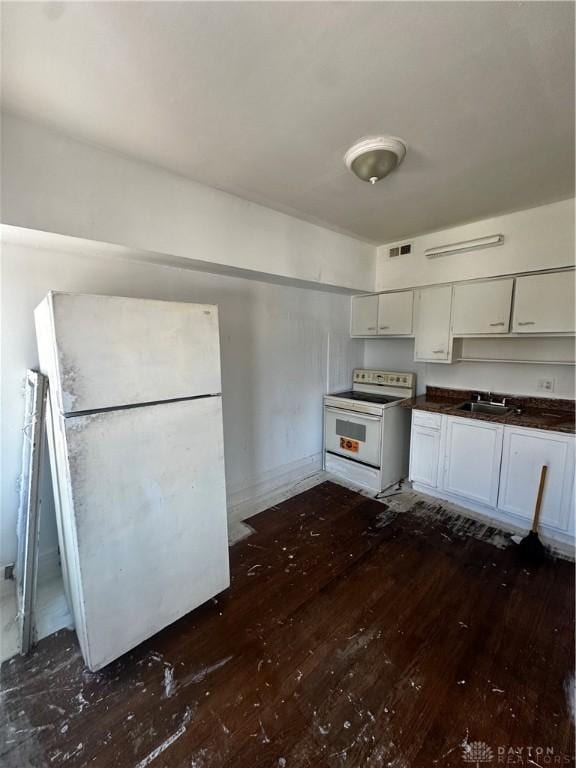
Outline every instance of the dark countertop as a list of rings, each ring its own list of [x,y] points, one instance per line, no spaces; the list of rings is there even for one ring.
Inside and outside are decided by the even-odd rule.
[[[499,400],[504,396],[512,407],[521,409],[521,414],[498,415],[473,413],[458,410],[458,406],[472,399],[472,391],[433,387],[427,387],[426,394],[412,398],[401,403],[402,407],[418,410],[434,412],[471,419],[522,427],[572,434],[576,433],[575,418],[575,402],[571,400],[504,395],[493,393],[494,399]],[[480,392],[484,399],[488,399],[488,393]]]

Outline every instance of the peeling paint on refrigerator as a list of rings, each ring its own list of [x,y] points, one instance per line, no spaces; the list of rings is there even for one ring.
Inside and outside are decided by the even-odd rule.
[[[229,586],[229,574],[218,323],[217,306],[127,298],[51,292],[34,311],[41,369],[48,377],[53,433],[49,442],[64,578],[84,659],[91,670],[99,669]]]

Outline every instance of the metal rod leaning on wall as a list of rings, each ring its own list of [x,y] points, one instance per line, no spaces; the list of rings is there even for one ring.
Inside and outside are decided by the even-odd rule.
[[[45,409],[48,383],[46,377],[38,372],[28,369],[26,377],[25,421],[23,431],[23,459],[17,532],[18,540],[18,549],[16,565],[16,576],[20,649],[21,654],[25,655],[30,652],[34,640],[40,522],[39,488],[46,432]]]

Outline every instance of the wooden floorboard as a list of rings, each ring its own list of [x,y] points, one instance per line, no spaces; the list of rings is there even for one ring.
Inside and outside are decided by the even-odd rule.
[[[573,668],[574,584],[572,563],[551,560],[535,570],[522,566],[513,547],[499,548],[475,535],[474,523],[459,527],[437,509],[421,507],[401,514],[336,484],[326,482],[249,520],[256,533],[231,548],[231,588],[97,674],[86,671],[73,633],[62,632],[41,642],[29,659],[16,659],[3,665],[0,764],[5,768],[48,766],[96,766],[104,768],[238,768],[368,766],[407,768],[468,765],[473,742],[482,742],[493,751],[493,763],[521,765],[571,764],[574,735],[566,691]]]

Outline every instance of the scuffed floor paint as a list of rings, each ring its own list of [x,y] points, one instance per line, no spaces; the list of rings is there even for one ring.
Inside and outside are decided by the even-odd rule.
[[[377,502],[329,482],[250,520],[254,533],[232,549],[231,588],[105,669],[93,674],[85,668],[73,635],[65,632],[44,641],[29,659],[16,659],[2,668],[0,758],[3,768],[265,768],[432,768],[463,768],[475,743],[497,737],[510,744],[549,743],[564,755],[573,735],[565,681],[571,672],[570,565],[550,562],[538,573],[517,567],[513,546],[497,531],[406,491]]]
[[[192,719],[192,712],[190,709],[186,709],[182,722],[178,729],[166,739],[143,759],[136,764],[135,768],[145,768],[153,762],[175,742],[185,734],[186,730]]]

